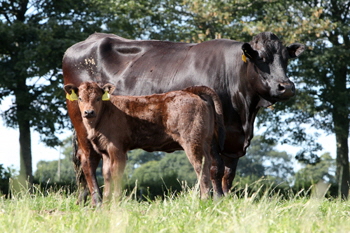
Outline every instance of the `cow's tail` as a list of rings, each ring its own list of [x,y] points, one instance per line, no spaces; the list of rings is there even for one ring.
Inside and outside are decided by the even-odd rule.
[[[224,124],[223,111],[223,110],[220,98],[214,90],[206,86],[193,86],[185,89],[184,90],[184,91],[188,91],[198,95],[201,96],[201,95],[205,95],[210,97],[214,105],[215,113],[215,122],[217,131],[215,135],[221,152],[224,148],[224,145],[226,133]]]

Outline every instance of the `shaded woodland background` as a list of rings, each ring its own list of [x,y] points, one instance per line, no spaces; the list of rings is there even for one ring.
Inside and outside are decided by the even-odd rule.
[[[274,110],[264,109],[258,115],[257,126],[266,129],[264,134],[255,138],[246,156],[240,160],[237,182],[241,184],[249,183],[266,176],[266,181],[299,189],[321,180],[333,184],[335,194],[347,198],[349,191],[349,150],[348,146],[350,98],[349,64],[350,34],[349,18],[350,2],[343,0],[260,0],[256,1],[240,0],[190,0],[142,0],[138,1],[88,0],[81,1],[63,0],[3,0],[0,4],[0,102],[8,96],[14,97],[14,102],[8,109],[0,113],[7,126],[18,129],[21,161],[20,171],[13,171],[9,168],[0,167],[1,184],[8,184],[7,180],[11,176],[15,177],[21,182],[74,182],[71,177],[72,165],[70,161],[69,142],[59,142],[57,136],[64,128],[71,127],[66,113],[62,81],[61,61],[65,50],[73,44],[84,39],[94,32],[108,32],[132,39],[152,39],[191,42],[198,42],[218,38],[227,38],[242,41],[250,41],[252,36],[262,31],[272,31],[286,43],[299,42],[307,44],[307,50],[299,59],[289,63],[289,75],[296,85],[298,91],[297,96],[289,101],[274,105]],[[194,181],[192,172],[183,153],[168,154],[160,153],[147,153],[137,150],[129,153],[129,162],[125,180],[126,187],[133,188],[137,179],[139,188],[144,193],[150,192],[152,185],[159,184],[156,189],[163,190],[170,187],[174,190],[181,187],[181,181],[185,180],[191,186]],[[31,139],[30,128],[38,131],[42,136],[41,140],[49,146],[62,145],[66,150],[63,161],[39,162],[34,175],[31,163]],[[337,154],[334,160],[327,154],[320,155],[318,151],[323,147],[315,142],[319,132],[332,134],[337,140]],[[296,154],[274,150],[276,143],[295,145],[301,145],[304,149]],[[295,174],[292,168],[295,158],[306,165]],[[306,133],[306,129],[314,129],[315,134]]]

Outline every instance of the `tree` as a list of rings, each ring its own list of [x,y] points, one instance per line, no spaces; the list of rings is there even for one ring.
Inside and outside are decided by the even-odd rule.
[[[335,184],[335,160],[331,157],[329,153],[324,153],[320,158],[320,162],[316,164],[310,164],[304,165],[304,168],[300,169],[295,175],[295,182],[294,187],[298,190],[303,189],[301,188],[307,189],[313,184],[315,184],[319,182],[319,181],[323,181],[327,182],[331,184]]]
[[[58,160],[46,161],[42,161],[42,160],[37,163],[37,168],[34,174],[34,182],[59,185],[68,186],[74,185],[76,180],[76,176],[72,159],[73,152],[72,141],[72,136],[63,140],[60,149],[62,157]],[[102,161],[96,171],[97,180],[101,186],[103,185],[102,166]]]
[[[85,38],[94,31],[99,31],[102,23],[98,5],[95,1],[89,0],[85,1],[31,0],[5,0],[0,3],[0,81],[0,103],[6,96],[13,96],[14,100],[12,106],[1,114],[7,126],[19,129],[20,159],[20,180],[23,184],[25,180],[32,182],[31,128],[39,132],[42,136],[42,140],[49,146],[58,145],[59,141],[55,134],[67,124],[65,113],[63,109],[64,99],[60,66],[64,51],[72,44]]]
[[[72,154],[72,137],[68,137],[67,139],[63,140],[61,149],[63,157],[58,160],[48,161],[39,161],[37,164],[37,168],[34,174],[34,180],[40,183],[62,183],[71,184],[75,182],[75,173],[72,160],[71,158]]]
[[[119,0],[110,5],[110,14],[106,24],[107,31],[111,31],[118,35],[135,39],[152,39],[191,42],[200,42],[211,39],[220,38],[251,39],[250,34],[243,30],[245,24],[245,20],[249,17],[254,17],[256,10],[260,8],[264,2],[244,0],[239,1],[233,0],[213,0],[209,1],[203,0],[143,0],[137,1]]]
[[[14,178],[16,176],[16,172],[14,168],[8,167],[5,169],[1,163],[0,166],[0,196],[4,195],[8,195],[10,190],[10,178]]]
[[[193,186],[197,180],[195,172],[186,155],[183,151],[177,151],[173,153],[155,152],[151,153],[140,150],[135,150],[128,153],[128,158],[129,158],[125,174],[126,179],[125,186],[131,191],[137,184],[138,191],[142,200],[144,195],[153,198],[156,196],[163,196],[167,191],[171,190],[173,192],[182,190],[182,182],[186,182],[187,186]]]
[[[250,180],[254,179],[259,179],[263,176],[273,178],[273,180],[276,184],[283,183],[291,184],[287,181],[289,180],[291,181],[294,174],[292,156],[284,151],[278,151],[274,149],[277,144],[264,140],[262,136],[256,136],[251,140],[251,145],[247,151],[247,155],[240,159],[238,168],[237,169],[237,174],[241,177],[250,177]]]

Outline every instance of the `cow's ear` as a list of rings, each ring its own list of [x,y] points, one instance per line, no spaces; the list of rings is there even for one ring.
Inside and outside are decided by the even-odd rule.
[[[111,100],[110,99],[110,93],[114,93],[113,92],[115,88],[116,87],[112,84],[108,83],[109,84],[105,84],[102,88],[102,89],[104,92],[103,97],[102,95],[102,100],[105,101]]]
[[[66,98],[71,101],[78,100],[78,97],[76,93],[78,92],[78,88],[74,85],[72,84],[68,84],[64,86],[64,89],[66,93]]]
[[[287,48],[290,58],[295,58],[302,54],[303,53],[305,49],[305,45],[298,43],[294,43],[290,45]]]
[[[259,56],[258,52],[253,49],[249,43],[244,43],[241,48],[243,53],[242,54],[242,59],[245,63],[247,58],[251,60],[251,61],[255,60]]]

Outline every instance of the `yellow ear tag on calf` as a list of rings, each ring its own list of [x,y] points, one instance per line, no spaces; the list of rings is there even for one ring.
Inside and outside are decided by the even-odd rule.
[[[110,99],[110,95],[106,90],[102,97],[102,100],[105,101],[109,101]]]
[[[242,53],[242,60],[245,64],[247,61],[247,59],[244,53]]]
[[[71,101],[78,100],[78,97],[73,89],[71,91],[73,92],[70,94],[67,93],[66,96],[67,99]]]

